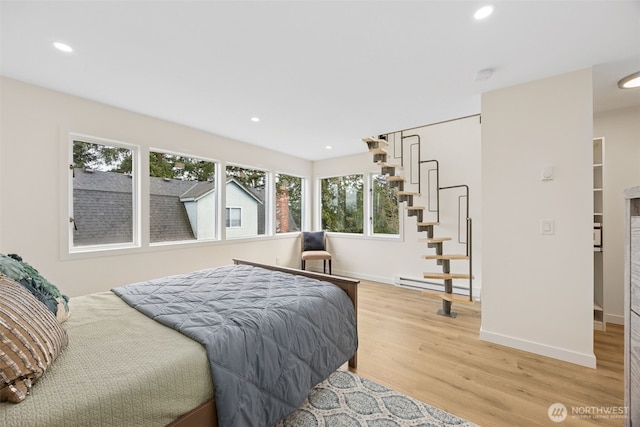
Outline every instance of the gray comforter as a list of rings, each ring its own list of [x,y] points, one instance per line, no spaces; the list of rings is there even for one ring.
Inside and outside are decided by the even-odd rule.
[[[298,408],[311,388],[329,375],[353,355],[357,347],[357,335],[353,305],[343,290],[332,284],[307,278],[246,265],[232,265],[133,284],[113,289],[128,304],[150,317],[181,332],[204,345],[209,358],[214,385],[219,426],[263,426],[268,427]]]

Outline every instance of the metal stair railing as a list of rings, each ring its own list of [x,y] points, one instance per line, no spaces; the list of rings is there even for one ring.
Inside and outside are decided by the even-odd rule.
[[[401,165],[404,165],[404,139],[417,138],[417,142],[410,145],[409,174],[409,183],[418,185],[418,194],[422,194],[422,164],[432,164],[436,166],[427,169],[427,210],[436,214],[436,222],[440,223],[440,191],[463,188],[466,192],[458,197],[458,243],[465,245],[465,254],[468,259],[469,273],[469,301],[473,302],[473,277],[472,236],[472,219],[470,218],[469,197],[470,190],[468,185],[457,185],[440,187],[439,170],[439,163],[437,159],[421,160],[421,140],[420,135],[416,134],[404,135],[404,131],[400,131],[400,138],[401,142],[400,147],[401,154],[400,155]],[[436,207],[432,208],[431,181],[431,175],[435,171]],[[466,226],[465,235],[466,239],[462,241],[462,217],[461,200],[465,198],[465,222]],[[418,178],[417,182],[413,182],[413,164],[417,164],[417,172]],[[418,157],[417,161],[413,161],[413,151],[411,147],[418,146]],[[447,309],[444,314],[447,315],[456,313],[450,313],[451,301],[443,301],[443,305],[446,302]],[[379,139],[388,140],[388,135],[380,135]],[[395,146],[394,149],[394,158],[398,158],[395,155]],[[447,264],[446,271],[449,269],[447,260]]]
[[[468,185],[463,184],[461,185],[448,186],[442,187],[438,187],[438,195],[440,190],[446,190],[460,188],[465,188],[465,194],[458,197],[458,243],[466,245],[466,256],[468,257],[469,267],[469,301],[473,300],[472,282],[473,278],[472,273],[472,219],[470,218],[469,205],[469,189]],[[466,241],[461,241],[461,216],[460,201],[463,197],[466,199],[465,219],[466,225]]]

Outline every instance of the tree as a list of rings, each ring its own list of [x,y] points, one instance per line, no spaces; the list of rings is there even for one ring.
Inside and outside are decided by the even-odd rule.
[[[338,177],[326,178],[321,181],[322,223],[322,228],[331,231],[349,233],[363,233],[363,175],[349,175]]]
[[[244,186],[248,188],[252,188],[258,190],[262,190],[265,188],[266,180],[266,174],[264,171],[256,170],[235,166],[226,166],[226,174],[228,178],[234,178]]]
[[[377,175],[373,177],[372,208],[372,212],[373,232],[377,234],[399,234],[399,222],[398,203],[397,196],[393,188],[390,187],[384,175]]]
[[[150,176],[162,178],[178,179],[188,181],[210,181],[215,179],[215,163],[199,159],[164,153],[154,152],[150,152],[149,159]]]
[[[73,164],[75,168],[88,168],[103,171],[109,171],[123,173],[132,173],[132,153],[129,149],[79,141],[74,141],[73,148]]]
[[[122,173],[132,173],[133,167],[132,151],[128,149],[80,141],[74,141],[73,150],[73,162],[75,168],[88,168],[102,171]],[[149,157],[150,176],[154,177],[176,179],[191,181],[206,181],[215,179],[215,163],[199,159],[164,153],[150,152]]]

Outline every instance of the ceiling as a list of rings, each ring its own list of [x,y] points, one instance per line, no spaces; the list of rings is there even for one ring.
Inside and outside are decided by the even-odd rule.
[[[483,21],[474,21],[473,14],[482,1],[267,1],[1,1],[0,68],[2,75],[312,160],[335,157],[364,151],[360,138],[480,113],[480,93],[594,66],[594,111],[599,111],[640,104],[640,89],[620,91],[615,84],[621,77],[640,70],[640,1],[494,1],[495,13]],[[62,41],[75,48],[71,54],[53,49],[53,41]],[[479,70],[493,68],[493,77],[483,81],[474,80]]]

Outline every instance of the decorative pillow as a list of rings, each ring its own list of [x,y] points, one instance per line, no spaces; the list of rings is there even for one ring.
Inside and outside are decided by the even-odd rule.
[[[25,262],[23,262],[21,257],[15,254],[4,255],[0,253],[0,272],[11,278],[22,285],[27,289],[50,310],[55,314],[59,322],[64,322],[70,315],[68,304],[68,297],[61,294],[57,287],[40,275],[37,270]]]
[[[324,231],[317,232],[303,232],[303,236],[304,242],[303,247],[303,251],[308,251],[325,250],[324,237]]]
[[[61,352],[67,346],[68,338],[66,331],[62,328],[54,315],[25,288],[10,278],[0,274],[0,401],[6,401],[18,403],[25,399],[34,382],[41,377]]]

